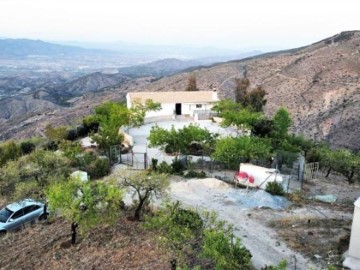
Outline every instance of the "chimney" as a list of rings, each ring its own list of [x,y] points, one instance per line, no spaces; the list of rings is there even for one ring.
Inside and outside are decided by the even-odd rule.
[[[216,87],[213,87],[212,97],[212,101],[218,101],[219,100],[217,94]]]

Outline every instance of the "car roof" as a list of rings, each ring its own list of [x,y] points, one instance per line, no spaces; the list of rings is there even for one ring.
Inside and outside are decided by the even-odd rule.
[[[26,199],[24,200],[12,203],[6,206],[6,208],[14,212],[15,212],[27,206],[32,205],[44,205],[40,202],[38,202],[34,200],[30,199]]]

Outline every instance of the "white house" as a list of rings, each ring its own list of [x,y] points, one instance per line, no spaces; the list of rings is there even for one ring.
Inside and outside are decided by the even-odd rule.
[[[173,91],[163,92],[157,91],[159,92],[130,92],[126,95],[127,103],[127,107],[130,108],[135,101],[144,103],[146,100],[150,99],[154,102],[157,102],[161,104],[161,111],[152,111],[147,113],[145,118],[149,120],[150,119],[170,119],[175,115],[184,115],[196,117],[202,113],[208,112],[211,110],[214,103],[215,102],[219,101],[216,91]]]
[[[355,202],[353,221],[352,225],[350,241],[348,255],[348,257],[344,260],[343,265],[353,270],[360,270],[360,196]]]

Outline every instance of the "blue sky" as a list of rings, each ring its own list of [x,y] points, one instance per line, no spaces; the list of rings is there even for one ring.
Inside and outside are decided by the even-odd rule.
[[[67,41],[71,40],[104,42],[115,41],[121,41],[160,45],[205,46],[236,49],[247,48],[290,48],[305,45],[333,35],[345,30],[355,30],[360,29],[360,1],[350,0],[337,1],[333,0],[272,0],[206,0],[79,0],[0,0],[0,36],[16,38],[22,37],[35,39]]]

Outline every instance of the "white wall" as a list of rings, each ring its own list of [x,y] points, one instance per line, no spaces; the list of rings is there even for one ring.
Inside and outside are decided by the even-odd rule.
[[[182,115],[188,115],[193,116],[193,111],[196,110],[209,110],[212,108],[212,104],[205,103],[181,103],[182,105]],[[175,103],[162,103],[161,105],[162,109],[159,111],[151,111],[147,113],[146,114],[146,118],[152,117],[156,117],[173,115],[174,113],[175,107]],[[203,106],[200,108],[196,108],[196,104],[200,104]]]
[[[211,109],[213,105],[208,103],[184,103],[182,106],[182,114],[186,114],[192,116],[193,116],[194,109],[195,110],[211,110]],[[201,108],[196,108],[196,105],[199,105],[197,104],[201,105]]]
[[[349,256],[353,257],[360,260],[360,198],[358,198],[356,202],[353,204],[355,204],[353,220],[351,234],[349,250]]]
[[[150,117],[154,117],[163,116],[173,115],[175,108],[175,104],[173,103],[162,103],[161,106],[161,110],[159,111],[151,111],[146,113],[146,118]]]

